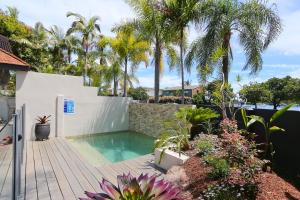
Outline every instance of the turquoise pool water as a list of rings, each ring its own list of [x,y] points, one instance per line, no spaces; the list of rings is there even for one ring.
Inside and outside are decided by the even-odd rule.
[[[86,158],[93,164],[97,166],[98,165],[109,163],[113,163],[134,158],[151,153],[152,153],[154,145],[154,138],[143,134],[127,131],[121,132],[103,133],[90,135],[82,137],[73,138],[69,140],[82,155]]]

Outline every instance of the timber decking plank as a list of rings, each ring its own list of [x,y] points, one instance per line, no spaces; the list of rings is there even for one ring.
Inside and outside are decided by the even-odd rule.
[[[51,147],[53,152],[57,159],[59,164],[67,179],[72,190],[75,195],[76,198],[82,197],[84,193],[84,189],[80,184],[77,179],[76,174],[74,174],[73,169],[68,166],[68,165],[59,151],[54,143],[53,139],[50,140],[46,142]]]
[[[7,152],[8,152],[8,148],[10,147],[4,146],[0,146],[0,168],[2,163],[3,162]]]
[[[41,155],[42,160],[42,164],[44,168],[46,178],[51,199],[56,200],[62,200],[63,198],[63,196],[60,188],[55,174],[52,168],[49,158],[45,149],[43,145],[43,142],[39,142],[38,145],[39,150]]]
[[[37,187],[38,199],[41,200],[50,200],[50,194],[48,186],[48,183],[45,175],[44,168],[42,163],[41,156],[38,146],[38,143],[40,142],[34,142],[33,145],[33,154],[35,166],[36,181]]]
[[[100,171],[96,169],[97,168],[88,163],[88,161],[84,159],[70,143],[64,139],[63,139],[61,140],[60,140],[69,151],[72,152],[72,153],[82,164],[95,178],[97,182],[101,181],[104,176]]]
[[[5,148],[3,147],[1,148],[5,149],[6,153],[4,153],[0,167],[0,196],[2,193],[3,189],[6,178],[8,174],[9,168],[11,164],[12,158],[12,150],[11,146],[5,146]]]
[[[35,166],[33,154],[33,142],[31,141],[27,141],[27,157],[26,176],[26,180],[25,195],[25,199],[32,200],[38,199],[37,192],[36,176],[35,171]]]
[[[0,194],[0,199],[3,200],[11,200],[12,198],[12,167],[13,169],[12,164],[12,160],[9,165],[9,166],[5,179],[4,184],[2,190],[2,192]]]
[[[68,154],[62,147],[58,142],[57,139],[54,139],[53,142],[56,146],[59,151],[66,162],[70,169],[72,169],[73,174],[75,175],[79,183],[85,192],[86,191],[94,191],[94,189],[90,183],[89,182],[84,175],[84,170],[80,170],[79,167],[83,163],[77,163],[76,160],[72,159],[71,158]]]
[[[64,151],[67,156],[71,159],[73,160],[73,161],[79,169],[82,174],[92,187],[94,189],[91,191],[95,191],[99,190],[99,184],[97,179],[96,178],[85,165],[76,155],[75,153],[68,149],[66,142],[62,140],[57,140],[56,142],[62,147],[62,151]]]
[[[25,199],[26,187],[26,173],[27,157],[27,141],[24,141],[23,152],[23,157],[22,155],[23,159],[21,161],[21,178],[20,189],[20,193],[19,200]]]
[[[43,143],[43,145],[46,151],[51,165],[57,179],[57,181],[62,192],[64,199],[76,199],[75,195],[65,175],[63,170],[59,164],[59,162],[55,156],[52,150],[51,146],[48,142]]]

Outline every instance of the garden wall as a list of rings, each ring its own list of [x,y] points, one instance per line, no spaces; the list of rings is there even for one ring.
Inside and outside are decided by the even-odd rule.
[[[135,103],[131,103],[129,106],[129,130],[130,130],[146,134],[155,137],[159,136],[162,131],[164,130],[164,126],[163,122],[168,119],[169,119],[174,116],[175,112],[178,111],[179,108],[184,107],[192,107],[192,105],[169,104],[159,104]]]
[[[287,111],[283,116],[276,121],[275,125],[285,129],[285,132],[281,133],[276,133],[272,134],[271,138],[276,153],[274,157],[275,159],[276,167],[284,168],[287,173],[295,173],[300,174],[300,111]],[[272,110],[260,109],[256,109],[254,110],[248,110],[247,113],[249,115],[258,115],[263,117],[267,122],[272,115],[276,111]],[[250,130],[258,135],[256,139],[259,144],[264,141],[263,127],[259,124],[254,124]],[[237,117],[240,127],[243,127],[241,116],[238,113]]]
[[[50,137],[67,136],[74,136],[88,134],[108,132],[128,130],[128,106],[131,99],[129,98],[117,97],[105,97],[97,96],[97,88],[93,87],[87,87],[83,86],[83,77],[68,76],[53,74],[47,74],[31,72],[17,72],[16,77],[16,109],[21,108],[21,106],[25,105],[25,135],[27,139],[35,139],[34,129],[37,116],[46,115],[51,115],[51,132]],[[71,100],[74,104],[74,112],[65,112],[65,100]]]

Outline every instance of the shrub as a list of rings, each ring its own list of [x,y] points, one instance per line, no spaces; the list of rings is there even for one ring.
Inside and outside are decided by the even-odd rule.
[[[245,139],[246,138],[239,133],[241,132],[229,133],[226,132],[222,134],[222,143],[223,149],[225,153],[225,157],[231,166],[237,169],[238,175],[242,177],[243,181],[248,182],[254,181],[253,180],[254,176],[257,172],[261,170],[262,162],[258,159],[256,157],[257,154],[256,147],[255,143],[253,141],[249,141]]]
[[[157,199],[164,200],[173,200],[180,199],[179,194],[180,190],[178,188],[163,180],[157,180],[155,176],[144,175],[142,174],[136,178],[130,174],[126,175],[117,176],[118,187],[112,184],[112,183],[104,179],[100,183],[101,193],[84,192],[88,198],[80,198],[80,200],[106,199],[115,200],[153,200]]]
[[[220,124],[221,131],[224,133],[233,133],[238,132],[238,127],[237,122],[236,120],[232,120],[228,118],[224,119],[223,119]]]
[[[211,153],[211,151],[212,153],[214,149],[214,145],[212,141],[208,139],[199,139],[197,143],[197,147],[201,154],[203,155],[207,155]]]
[[[214,111],[208,108],[204,108],[200,107],[201,108],[181,108],[176,114],[177,117],[183,117],[184,114],[186,118],[192,125],[199,125],[207,120],[219,117],[219,114],[218,114]]]
[[[255,200],[257,195],[258,189],[257,185],[253,184],[239,185],[225,183],[222,184],[214,185],[210,187],[204,192],[203,199],[208,200],[246,200],[244,199],[251,200]]]
[[[128,91],[128,96],[132,97],[135,100],[141,100],[146,101],[150,98],[149,97],[145,89],[141,87],[137,87],[139,88],[130,88]]]
[[[207,164],[213,168],[209,174],[210,177],[214,179],[224,178],[228,176],[230,171],[230,167],[228,163],[225,159],[215,156],[207,155],[204,159]]]
[[[164,96],[159,98],[159,103],[164,104],[170,103],[174,103],[181,104],[181,97],[171,96]],[[191,104],[192,102],[192,98],[190,97],[184,97],[184,100],[185,104]],[[149,98],[149,103],[154,103],[154,99],[152,97],[150,100]]]

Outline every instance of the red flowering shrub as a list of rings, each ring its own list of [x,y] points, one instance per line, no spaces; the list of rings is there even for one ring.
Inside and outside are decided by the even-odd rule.
[[[231,133],[238,132],[238,127],[237,122],[236,120],[232,120],[228,118],[224,119],[223,119],[220,124],[221,131],[224,132]]]
[[[261,164],[259,160],[255,157],[257,153],[255,143],[246,139],[237,128],[237,124],[235,120],[226,119],[221,122],[222,136],[221,134],[222,142],[222,147],[225,154],[226,159],[229,163],[235,170],[234,170],[237,175],[238,179],[245,181],[249,181],[253,179],[254,174],[258,172],[261,168]]]

